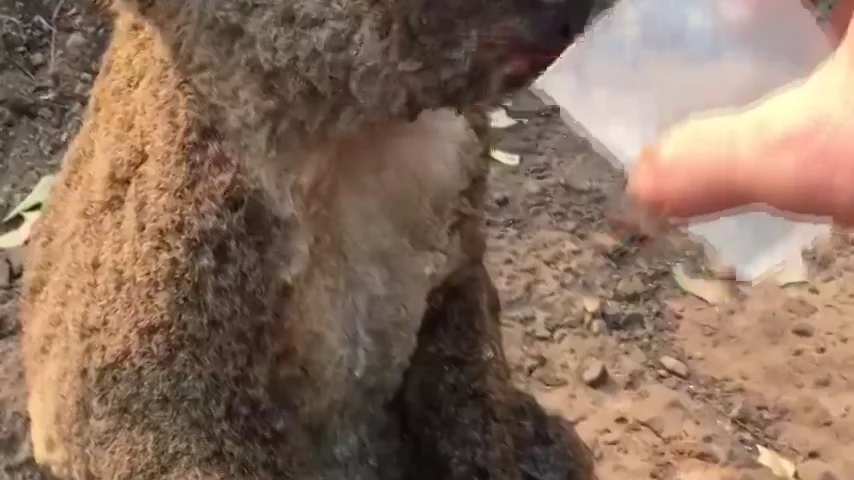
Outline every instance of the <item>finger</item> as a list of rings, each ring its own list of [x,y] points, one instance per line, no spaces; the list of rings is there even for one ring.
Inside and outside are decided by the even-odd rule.
[[[749,203],[755,196],[751,185],[745,180],[764,168],[762,162],[766,157],[762,155],[763,145],[770,142],[760,136],[774,137],[779,135],[761,124],[760,115],[750,115],[742,113],[689,121],[673,129],[664,136],[659,144],[644,151],[629,177],[629,193],[640,204],[663,215],[673,217],[690,217],[709,214]]]
[[[854,13],[854,0],[837,0],[830,12],[828,23],[835,35],[836,39],[840,39],[844,38]]]
[[[693,217],[709,215],[756,203],[765,204],[790,214],[831,216],[840,223],[852,224],[854,217],[854,150],[846,140],[851,122],[846,111],[837,112],[832,108],[822,108],[815,94],[827,96],[826,89],[798,87],[773,98],[747,112],[687,122],[671,131],[657,146],[644,152],[629,177],[629,194],[643,206],[669,217]]]

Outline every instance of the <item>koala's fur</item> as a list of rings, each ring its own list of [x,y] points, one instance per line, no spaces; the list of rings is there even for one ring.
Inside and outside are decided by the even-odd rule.
[[[586,450],[571,428],[558,426],[533,400],[511,387],[498,324],[498,297],[482,263],[485,246],[481,217],[487,169],[481,140],[486,120],[478,106],[495,100],[513,85],[504,84],[515,33],[530,33],[557,52],[585,27],[591,0],[126,0],[113,2],[114,29],[81,131],[69,148],[48,208],[32,240],[22,305],[23,343],[34,449],[37,461],[63,478],[151,480],[382,479],[589,479],[594,474]],[[544,26],[557,8],[568,16],[559,39]]]

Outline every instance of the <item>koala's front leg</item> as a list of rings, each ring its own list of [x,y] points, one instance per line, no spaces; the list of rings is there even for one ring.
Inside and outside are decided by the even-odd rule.
[[[510,403],[508,397],[515,393],[510,386],[508,370],[502,347],[498,319],[499,304],[497,294],[484,267],[479,263],[458,270],[430,295],[417,346],[398,399],[405,438],[412,455],[407,479],[482,480],[521,480],[510,431]]]

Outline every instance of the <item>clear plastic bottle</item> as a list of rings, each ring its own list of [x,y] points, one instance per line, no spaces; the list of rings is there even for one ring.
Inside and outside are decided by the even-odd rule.
[[[693,114],[704,113],[714,114],[716,109],[744,107],[783,86],[806,78],[830,53],[830,46],[814,15],[797,0],[623,0],[594,22],[585,37],[569,48],[535,84],[534,88],[545,100],[561,105],[564,118],[614,164],[624,169],[634,161],[643,146],[653,142],[665,129]],[[788,259],[796,257],[819,236],[829,233],[829,223],[799,223],[756,211],[691,225],[688,230],[714,250],[715,258],[735,268],[738,279],[753,280]]]

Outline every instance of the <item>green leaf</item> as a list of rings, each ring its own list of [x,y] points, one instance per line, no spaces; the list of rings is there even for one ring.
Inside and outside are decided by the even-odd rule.
[[[3,223],[22,213],[33,209],[42,205],[49,195],[52,186],[55,180],[55,175],[51,174],[41,178],[26,198],[8,213],[3,220]]]

